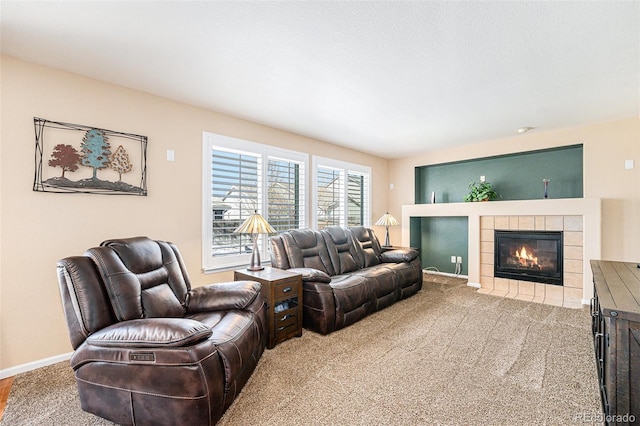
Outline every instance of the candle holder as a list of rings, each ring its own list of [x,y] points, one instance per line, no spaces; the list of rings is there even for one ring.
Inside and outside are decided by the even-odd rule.
[[[544,198],[547,199],[548,197],[548,185],[550,181],[550,179],[543,179],[544,189]]]

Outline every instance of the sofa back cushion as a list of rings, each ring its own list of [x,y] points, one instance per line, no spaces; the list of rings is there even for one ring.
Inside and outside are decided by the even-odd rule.
[[[57,264],[58,281],[72,347],[76,350],[88,336],[95,332],[116,322],[106,290],[93,261],[85,256],[72,256],[60,260]]]
[[[320,231],[325,241],[334,270],[338,274],[345,274],[362,268],[362,263],[360,259],[361,255],[358,254],[351,233],[348,229],[337,226],[331,226]]]
[[[86,253],[95,263],[106,288],[116,318],[121,321],[143,318],[166,317],[182,317],[184,313],[184,301],[189,289],[188,277],[184,275],[179,255],[174,246],[162,241],[154,241],[145,237],[137,237],[125,239],[103,241],[101,247],[89,249]]]
[[[271,266],[276,268],[283,269],[290,269],[291,267],[288,260],[287,253],[285,249],[282,235],[277,235],[269,237],[270,247],[270,254]]]
[[[332,265],[325,241],[320,232],[309,229],[294,229],[286,232],[282,234],[282,243],[285,250],[290,268],[313,268],[324,272],[330,275],[335,275],[335,271]]]
[[[354,243],[358,247],[359,259],[362,267],[370,267],[381,263],[380,257],[381,255],[381,250],[380,245],[372,229],[360,226],[349,228],[349,229],[353,237]]]

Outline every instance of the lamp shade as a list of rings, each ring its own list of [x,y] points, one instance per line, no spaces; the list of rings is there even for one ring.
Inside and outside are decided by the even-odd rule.
[[[248,234],[274,234],[278,232],[256,211],[256,212],[247,218],[233,233]]]
[[[392,226],[399,225],[399,222],[391,215],[387,212],[375,223],[375,225],[384,226]]]

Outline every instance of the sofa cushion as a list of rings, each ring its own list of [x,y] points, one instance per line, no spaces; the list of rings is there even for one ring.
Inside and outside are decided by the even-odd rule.
[[[359,256],[351,234],[348,229],[336,226],[331,226],[320,231],[324,239],[334,269],[337,274],[343,274],[355,271],[361,268],[361,261]]]
[[[271,266],[277,268],[286,270],[291,268],[287,256],[287,252],[284,246],[282,235],[275,235],[270,237],[269,238],[270,246],[269,255],[270,253]]]
[[[60,260],[57,264],[58,279],[71,341],[73,349],[77,349],[80,344],[92,333],[116,322],[111,307],[107,293],[93,261],[85,256],[73,256]]]
[[[296,229],[283,234],[282,239],[283,245],[286,251],[289,264],[291,268],[311,268],[319,270],[329,275],[335,275],[335,271],[332,266],[325,242],[322,236],[318,231],[314,231],[310,229]]]
[[[405,262],[410,262],[418,256],[418,251],[413,249],[407,248],[400,249],[396,249],[387,251],[381,254],[381,258],[382,262],[392,262],[396,263]]]
[[[422,282],[422,272],[418,257],[417,258],[410,262],[392,263],[383,263],[384,267],[392,271],[396,274],[396,279],[400,288],[411,286],[418,282]]]
[[[215,343],[225,371],[225,391],[234,393],[237,391],[236,386],[241,387],[246,378],[247,372],[243,370],[249,365],[253,365],[254,350],[260,347],[262,333],[252,314],[246,311],[233,310],[227,312],[212,329],[211,340]]]
[[[366,279],[366,284],[377,299],[393,293],[398,293],[398,282],[395,274],[391,269],[387,268],[383,265],[378,265],[373,267],[362,269],[354,273],[354,275],[360,276]]]
[[[116,318],[121,321],[143,318],[162,317],[181,317],[184,313],[182,306],[188,290],[188,286],[175,253],[171,247],[165,242],[151,240],[145,237],[136,237],[125,239],[104,241],[100,247],[89,249],[85,254],[93,260],[104,282]],[[162,288],[154,289],[157,285]]]
[[[362,268],[373,266],[381,263],[380,257],[381,251],[379,244],[372,230],[361,226],[359,227],[355,227],[349,228],[352,234],[355,244],[359,247],[360,259],[360,263]]]
[[[186,300],[186,308],[188,313],[207,312],[222,310],[237,309],[244,309],[248,306],[260,295],[261,287],[258,282],[250,281],[237,281],[225,283],[212,284],[192,289],[187,295]]]
[[[141,291],[141,300],[144,318],[159,318],[172,317],[177,318],[182,317],[184,313],[184,309],[182,305],[175,296],[168,284],[160,284]]]
[[[334,292],[336,310],[340,310],[345,314],[362,306],[370,306],[373,300],[373,296],[369,288],[366,284],[366,279],[362,276],[350,274],[332,276],[332,281],[330,285]]]
[[[153,318],[127,321],[114,324],[97,331],[87,338],[87,343],[95,346],[134,347],[142,348],[155,347],[175,347],[188,346],[207,338],[212,334],[210,329],[202,323],[190,319],[180,318]]]
[[[290,268],[289,270],[290,272],[299,273],[302,277],[302,282],[307,282],[330,283],[332,278],[324,272],[316,269],[310,268]]]

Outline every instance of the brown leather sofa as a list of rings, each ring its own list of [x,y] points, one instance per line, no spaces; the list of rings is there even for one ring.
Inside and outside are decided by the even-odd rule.
[[[254,370],[266,346],[266,304],[260,293],[260,284],[252,281],[231,282],[192,288],[181,255],[174,244],[141,237],[104,241],[100,247],[87,250],[84,255],[65,258],[58,262],[58,280],[71,342],[75,350],[70,361],[76,377],[82,409],[122,425],[212,425],[216,423],[243,387]]]
[[[327,334],[347,326],[402,299],[417,293],[422,288],[422,273],[420,259],[416,250],[406,248],[383,251],[372,229],[362,227],[344,228],[333,226],[320,231],[307,229],[291,230],[270,238],[272,267],[291,270],[303,275],[303,326],[322,334]]]

